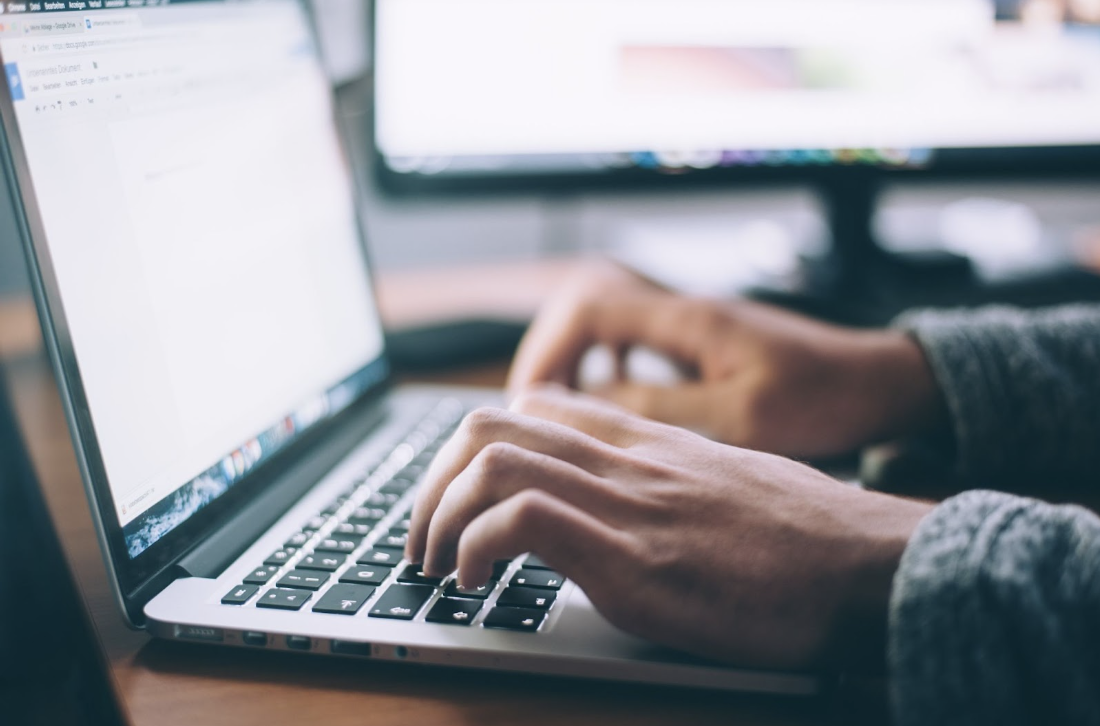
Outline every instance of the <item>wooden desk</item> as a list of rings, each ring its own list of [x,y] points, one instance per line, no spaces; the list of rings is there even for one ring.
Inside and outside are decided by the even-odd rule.
[[[848,706],[818,699],[791,699],[694,691],[342,660],[155,641],[124,626],[111,597],[53,377],[39,347],[33,310],[26,302],[0,302],[0,349],[8,365],[21,420],[50,506],[123,700],[136,726],[314,723],[325,726],[360,724],[407,726],[443,724],[500,725],[667,724],[671,723],[775,725],[853,723]],[[411,274],[382,281],[383,308],[392,319],[428,317],[428,312],[399,304],[426,289],[424,277]],[[517,299],[531,308],[566,268],[532,267]],[[501,383],[506,366],[502,363],[436,378],[444,382]],[[469,274],[508,280],[499,267]],[[485,289],[467,282],[451,290]],[[491,308],[505,297],[480,301]],[[509,267],[514,282],[523,270]]]

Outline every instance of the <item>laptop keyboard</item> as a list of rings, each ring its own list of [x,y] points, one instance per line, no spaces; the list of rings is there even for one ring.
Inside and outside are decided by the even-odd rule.
[[[406,621],[422,621],[464,627],[481,627],[530,632],[539,631],[566,580],[533,555],[495,562],[491,581],[479,588],[461,589],[453,577],[433,578],[424,575],[419,564],[407,562],[403,556],[409,528],[410,493],[440,448],[456,429],[464,413],[458,401],[446,400],[421,421],[380,465],[365,473],[261,563],[221,599],[222,605]]]

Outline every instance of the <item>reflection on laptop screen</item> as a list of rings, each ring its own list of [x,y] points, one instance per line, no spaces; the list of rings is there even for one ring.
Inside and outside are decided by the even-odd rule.
[[[165,7],[110,9],[111,3],[78,3],[85,11],[5,14],[0,32],[6,75],[80,374],[116,508],[132,558],[139,554],[313,424],[335,413],[383,375],[381,330],[358,236],[351,180],[336,136],[329,89],[299,4],[290,0],[246,3],[192,2]]]

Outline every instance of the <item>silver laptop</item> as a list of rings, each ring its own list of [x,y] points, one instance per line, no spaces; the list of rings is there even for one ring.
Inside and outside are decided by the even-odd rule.
[[[0,51],[7,81],[2,102],[6,165],[22,223],[40,311],[110,577],[126,621],[158,637],[245,648],[704,687],[810,694],[818,682],[807,675],[739,670],[682,656],[626,635],[605,622],[579,589],[532,555],[498,563],[492,584],[470,592],[428,577],[402,558],[414,488],[433,455],[471,407],[497,402],[496,391],[393,387],[357,214],[357,194],[306,12],[295,0],[213,1],[74,0],[5,3],[0,23]]]

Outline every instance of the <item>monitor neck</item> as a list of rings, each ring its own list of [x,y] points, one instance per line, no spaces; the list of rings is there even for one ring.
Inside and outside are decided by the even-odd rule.
[[[829,266],[835,293],[840,297],[860,299],[866,298],[874,285],[874,276],[886,255],[877,241],[874,229],[874,217],[882,185],[875,170],[853,168],[844,174],[835,176],[819,184],[817,189],[831,244]]]

